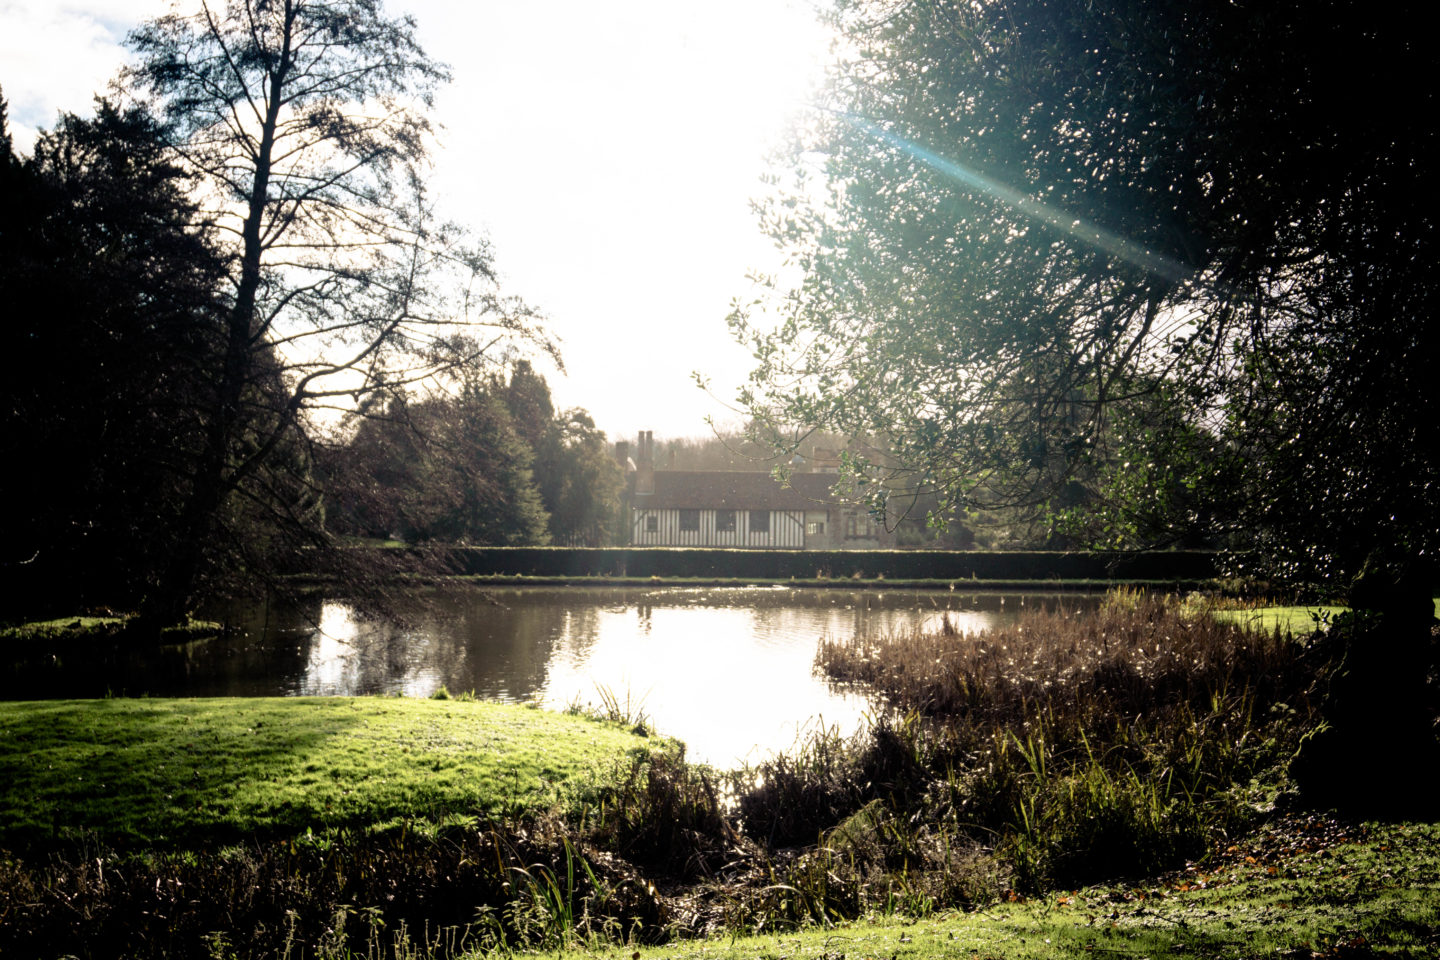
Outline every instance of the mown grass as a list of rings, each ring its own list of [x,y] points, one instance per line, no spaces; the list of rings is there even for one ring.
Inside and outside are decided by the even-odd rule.
[[[117,847],[208,845],[315,830],[365,826],[408,818],[513,815],[549,806],[566,786],[589,780],[647,742],[622,729],[577,717],[490,703],[389,698],[239,698],[233,699],[0,702],[0,778],[7,802],[0,806],[0,846],[22,849],[74,834]]]
[[[1237,605],[1231,606],[1211,604],[1208,608],[1216,619],[1226,622],[1234,622],[1256,631],[1269,633],[1278,630],[1283,633],[1298,637],[1304,636],[1318,629],[1326,629],[1338,614],[1351,610],[1348,606],[1336,604],[1286,605]],[[1440,596],[1431,599],[1435,616],[1440,617]]]

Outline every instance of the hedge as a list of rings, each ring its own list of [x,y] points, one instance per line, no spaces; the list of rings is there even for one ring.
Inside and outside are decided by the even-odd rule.
[[[759,579],[863,578],[957,580],[1120,580],[1192,581],[1216,576],[1216,555],[1209,551],[1106,552],[859,551],[820,551],[672,548],[542,548],[464,547],[453,550],[453,572],[463,575],[561,577],[608,576],[682,578]]]

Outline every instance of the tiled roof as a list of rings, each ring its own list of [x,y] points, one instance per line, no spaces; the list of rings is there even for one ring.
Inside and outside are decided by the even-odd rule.
[[[671,471],[657,470],[654,474],[654,494],[636,494],[633,503],[636,508],[759,509],[786,510],[817,509],[836,502],[829,489],[839,477],[825,474],[794,474],[784,487],[768,473],[708,471]]]

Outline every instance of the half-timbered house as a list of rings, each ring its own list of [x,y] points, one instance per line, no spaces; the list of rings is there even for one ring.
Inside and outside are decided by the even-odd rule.
[[[631,545],[640,546],[726,547],[780,549],[873,549],[890,546],[890,536],[863,507],[844,503],[832,494],[833,474],[793,473],[784,484],[765,472],[654,470],[653,434],[641,432],[628,488]]]

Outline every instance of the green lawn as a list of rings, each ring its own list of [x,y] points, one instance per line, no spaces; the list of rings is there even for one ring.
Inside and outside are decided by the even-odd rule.
[[[368,826],[402,819],[513,813],[549,803],[609,770],[618,759],[650,742],[612,724],[524,707],[477,702],[377,698],[241,698],[0,702],[0,779],[6,801],[0,805],[0,847],[18,847],[85,832],[114,845],[207,846],[257,835],[291,835],[311,829]]]
[[[1278,627],[1284,633],[1295,635],[1307,635],[1315,629],[1317,622],[1327,623],[1338,613],[1350,608],[1337,605],[1291,605],[1258,607],[1245,609],[1221,609],[1214,611],[1215,617],[1223,621],[1240,623],[1250,628],[1270,633]]]
[[[1216,610],[1214,614],[1218,619],[1241,623],[1268,633],[1279,627],[1282,632],[1299,636],[1307,634],[1314,630],[1317,623],[1327,623],[1336,615],[1351,608],[1340,605],[1290,605]],[[1436,616],[1440,618],[1440,596],[1432,599]]]

